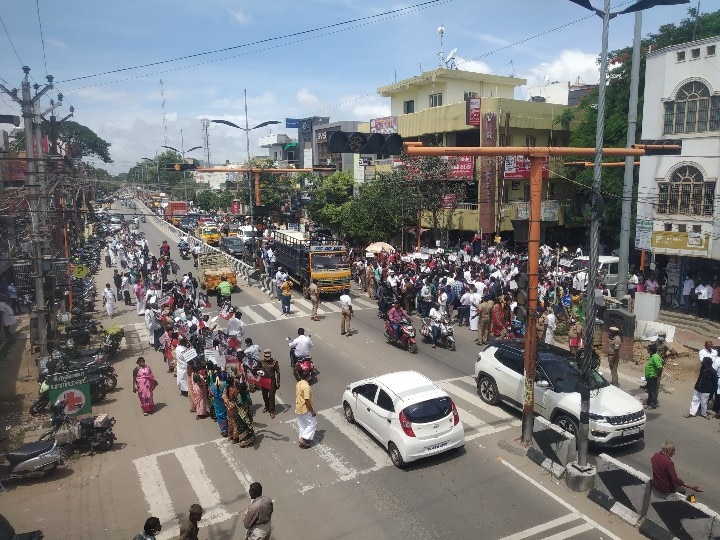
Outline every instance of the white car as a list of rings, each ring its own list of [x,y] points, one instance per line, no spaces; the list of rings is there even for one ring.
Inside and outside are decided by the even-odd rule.
[[[348,385],[343,395],[342,403],[346,420],[350,423],[358,423],[386,448],[394,465],[399,468],[412,461],[464,446],[464,429],[455,405],[449,395],[424,375],[414,371],[402,371],[369,378]]]
[[[566,350],[539,342],[537,352],[534,391],[535,412],[570,433],[577,435],[580,415],[580,394],[577,389],[580,376],[575,358]],[[643,440],[646,417],[641,403],[634,397],[607,382],[598,372],[591,371],[592,386],[590,402],[589,429],[589,442],[598,446],[614,447],[632,444]],[[524,341],[496,341],[482,346],[475,364],[475,375],[479,396],[486,403],[496,405],[501,401],[522,410],[525,384],[524,367]]]

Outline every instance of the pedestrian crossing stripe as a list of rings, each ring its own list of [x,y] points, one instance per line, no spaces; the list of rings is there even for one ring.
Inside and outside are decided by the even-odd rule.
[[[236,515],[226,508],[198,451],[202,447],[214,457],[234,475],[246,493],[253,478],[245,462],[241,464],[239,454],[225,437],[209,441],[164,451],[134,460],[142,491],[150,509],[150,514],[158,517],[164,527],[157,540],[167,540],[179,534],[179,521],[158,458],[163,458],[164,467],[171,467],[172,476],[185,475],[195,493],[195,500],[209,512],[202,517],[201,526],[222,522]],[[319,462],[316,467],[324,467],[332,480],[323,482],[325,486],[348,481],[393,466],[386,450],[360,427],[347,423],[341,404],[318,412],[319,424],[326,429],[326,435],[308,451]],[[472,375],[437,381],[438,386],[445,389],[454,400],[465,429],[465,442],[520,426],[522,422],[501,408],[488,406],[465,387],[476,387]],[[308,466],[299,471],[298,493],[303,494],[317,485],[315,467]],[[293,418],[283,422],[295,433],[297,421]],[[269,427],[256,426],[256,436],[269,431]],[[470,412],[477,409],[484,414],[485,420]],[[335,432],[339,437],[327,436]],[[343,441],[350,441],[349,448]],[[367,466],[362,466],[363,459]]]

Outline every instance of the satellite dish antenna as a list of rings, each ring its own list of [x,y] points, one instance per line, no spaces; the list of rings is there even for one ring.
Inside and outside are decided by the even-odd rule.
[[[457,48],[453,48],[449,54],[447,56],[444,61],[446,68],[451,69],[457,69],[456,64],[454,58],[457,51]]]

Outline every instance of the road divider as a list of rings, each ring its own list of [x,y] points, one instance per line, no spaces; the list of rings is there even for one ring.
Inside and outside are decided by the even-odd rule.
[[[566,466],[577,459],[576,441],[575,436],[553,424],[542,417],[536,416],[533,423],[533,430],[532,445],[527,452],[527,456],[534,462],[558,478],[562,478],[565,473]]]
[[[593,488],[589,491],[588,498],[635,527],[647,511],[650,494],[650,477],[628,466],[606,454],[600,454],[597,458],[596,465],[596,475]]]

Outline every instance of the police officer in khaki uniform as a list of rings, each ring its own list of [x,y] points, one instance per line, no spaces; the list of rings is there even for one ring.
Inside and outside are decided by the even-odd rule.
[[[478,327],[478,336],[475,342],[481,345],[485,344],[489,341],[490,331],[490,323],[491,313],[494,306],[494,303],[490,297],[486,295],[483,299],[479,306],[479,317],[480,319]]]

